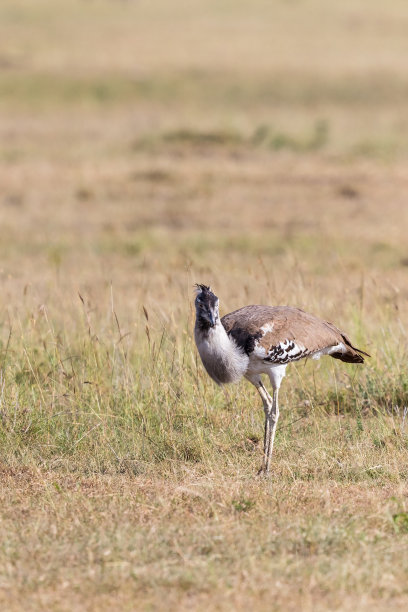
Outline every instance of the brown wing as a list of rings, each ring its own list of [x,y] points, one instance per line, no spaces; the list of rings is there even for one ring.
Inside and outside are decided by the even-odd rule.
[[[253,305],[244,307],[224,316],[221,321],[228,334],[249,354],[258,346],[263,348],[271,361],[278,363],[285,363],[312,355],[317,352],[335,346],[342,343],[346,350],[331,353],[331,356],[347,362],[358,363],[364,362],[362,355],[369,355],[354,347],[347,336],[332,324],[324,321],[297,308],[282,306],[273,307]]]

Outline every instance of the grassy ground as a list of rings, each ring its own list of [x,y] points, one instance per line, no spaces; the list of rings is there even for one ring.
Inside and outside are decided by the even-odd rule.
[[[55,1],[4,0],[0,9],[0,263],[0,605],[6,610],[230,610],[404,610],[408,603],[408,475],[407,276],[408,252],[406,76],[407,12],[403,1],[344,2],[182,1],[171,2]],[[210,283],[220,297],[223,313],[248,303],[294,304],[337,323],[373,356],[364,367],[347,366],[328,359],[289,367],[281,392],[281,413],[270,480],[255,478],[262,456],[263,414],[257,393],[247,384],[217,389],[203,372],[192,339],[194,282]]]

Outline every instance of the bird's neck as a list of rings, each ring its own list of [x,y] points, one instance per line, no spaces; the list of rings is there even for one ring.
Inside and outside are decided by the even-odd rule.
[[[195,340],[202,361],[205,368],[210,376],[217,384],[221,384],[238,381],[242,377],[246,370],[248,365],[248,357],[227,334],[219,319],[214,327],[203,328],[200,324],[199,320],[196,320],[195,331]]]

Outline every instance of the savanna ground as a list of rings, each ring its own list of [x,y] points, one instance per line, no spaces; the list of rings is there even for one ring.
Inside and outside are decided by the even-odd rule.
[[[408,12],[405,1],[310,1],[177,0],[173,2],[2,0],[0,11],[1,316],[0,422],[0,603],[2,610],[403,610],[408,606],[408,434],[407,317],[408,139],[407,96]],[[281,413],[270,480],[255,478],[262,452],[263,414],[259,398],[250,384],[217,389],[203,372],[192,339],[194,282],[210,283],[221,299],[223,313],[248,303],[296,304],[343,327],[373,357],[361,368],[326,359],[290,367],[281,392]]]

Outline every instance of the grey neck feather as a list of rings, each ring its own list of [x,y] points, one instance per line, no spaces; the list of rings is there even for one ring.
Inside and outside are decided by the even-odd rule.
[[[201,359],[206,370],[210,377],[218,384],[230,383],[238,381],[246,372],[249,361],[248,357],[237,345],[233,339],[228,336],[220,320],[218,319],[215,326],[207,329],[202,328],[198,320],[196,320],[195,329],[195,340]]]

